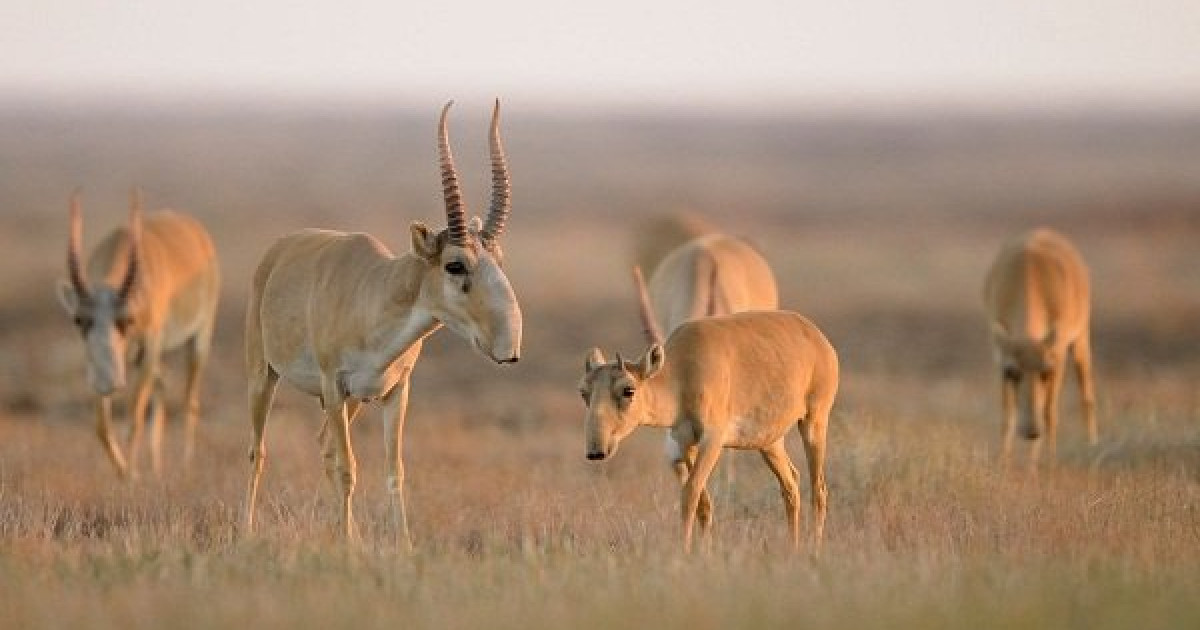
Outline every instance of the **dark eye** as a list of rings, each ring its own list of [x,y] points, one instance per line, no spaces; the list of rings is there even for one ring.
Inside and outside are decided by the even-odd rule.
[[[87,316],[77,315],[73,319],[75,326],[79,328],[84,331],[90,329],[92,325],[92,318]]]
[[[1003,369],[1003,378],[1009,381],[1016,382],[1020,380],[1021,376],[1021,371],[1017,368],[1013,366],[1008,366]]]
[[[623,398],[628,399],[632,399],[634,395],[635,391],[632,386],[627,386],[622,389],[621,394]]]
[[[451,261],[445,265],[444,270],[448,273],[454,275],[463,275],[467,273],[467,267],[460,261]]]
[[[589,392],[585,390],[580,390],[580,394],[586,406],[590,401]]]

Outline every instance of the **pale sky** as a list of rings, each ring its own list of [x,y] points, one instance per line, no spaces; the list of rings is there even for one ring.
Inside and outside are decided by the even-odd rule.
[[[302,0],[0,0],[0,100],[45,95],[114,98],[148,95],[282,99],[440,100],[446,95],[513,95],[559,103],[774,104],[838,101],[949,100],[1020,102],[1095,100],[1128,103],[1200,103],[1200,0],[960,0],[828,1],[719,0],[491,1],[310,2]]]

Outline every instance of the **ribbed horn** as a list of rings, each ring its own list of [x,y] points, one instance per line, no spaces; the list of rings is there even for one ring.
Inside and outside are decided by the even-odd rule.
[[[706,306],[706,315],[711,316],[725,314],[729,314],[728,304],[723,304],[724,300],[721,300],[720,289],[718,281],[718,267],[714,264],[711,270],[709,285],[709,291],[708,300]]]
[[[461,247],[466,245],[467,239],[467,224],[458,177],[454,164],[448,137],[447,117],[449,109],[455,101],[451,100],[444,105],[440,119],[438,141],[439,159],[447,219],[447,228],[450,243]]]
[[[90,293],[82,271],[80,259],[83,239],[83,232],[82,215],[79,190],[76,190],[72,195],[70,202],[69,221],[69,234],[67,258],[67,263],[70,282],[80,297],[88,297]]]
[[[633,268],[633,275],[639,303],[639,312],[643,328],[643,332],[649,344],[661,344],[663,340],[662,333],[657,324],[653,310],[640,266],[636,265]]]
[[[139,271],[142,224],[142,194],[140,189],[135,188],[131,193],[131,206],[129,218],[129,250],[126,270],[117,294],[120,301],[126,301],[136,283]]]
[[[490,129],[489,141],[492,177],[492,194],[489,210],[482,233],[482,238],[485,244],[490,244],[498,240],[504,230],[507,219],[511,211],[511,188],[508,168],[499,130],[500,102],[498,97],[495,102]]]

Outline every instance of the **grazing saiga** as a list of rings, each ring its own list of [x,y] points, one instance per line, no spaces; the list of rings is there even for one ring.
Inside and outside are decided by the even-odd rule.
[[[215,250],[208,234],[199,222],[184,214],[164,209],[142,219],[140,193],[133,193],[128,227],[111,231],[92,251],[85,268],[81,261],[83,242],[83,217],[78,192],[70,203],[70,232],[67,255],[68,279],[59,283],[59,298],[82,336],[86,348],[88,381],[95,393],[96,432],[120,478],[137,476],[140,444],[147,415],[153,413],[154,420],[151,430],[151,461],[156,475],[162,471],[162,437],[166,418],[161,375],[162,354],[182,346],[187,351],[184,461],[191,461],[194,449],[194,434],[198,418],[200,378],[209,355],[220,284]],[[112,396],[127,385],[126,364],[132,366],[133,378],[129,398],[130,427],[127,460],[112,433]]]
[[[244,514],[244,530],[252,530],[257,490],[266,460],[265,427],[275,389],[280,378],[320,400],[325,416],[321,437],[326,474],[341,499],[340,524],[347,540],[356,537],[351,500],[356,481],[356,464],[349,430],[364,401],[382,400],[388,487],[393,519],[402,545],[411,547],[403,488],[402,440],[411,372],[426,337],[445,324],[486,357],[500,364],[518,361],[523,321],[517,299],[502,266],[503,253],[499,242],[511,209],[508,169],[499,134],[499,104],[497,100],[490,128],[492,195],[486,222],[468,221],[448,140],[447,115],[452,102],[443,107],[438,128],[438,146],[448,228],[437,233],[418,221],[411,225],[412,253],[396,256],[371,235],[310,229],[282,237],[266,253],[255,274],[246,322],[246,356],[249,375],[249,404],[254,436],[250,454],[252,466]]]
[[[1081,391],[1082,414],[1091,445],[1098,441],[1090,341],[1090,305],[1088,271],[1082,257],[1064,236],[1042,227],[1016,238],[1004,245],[990,268],[985,281],[984,297],[996,363],[1000,369],[1004,418],[1002,457],[1006,460],[1010,457],[1018,415],[1024,437],[1033,441],[1030,458],[1031,465],[1036,465],[1043,434],[1052,457],[1055,449],[1058,401],[1068,360],[1073,363]]]

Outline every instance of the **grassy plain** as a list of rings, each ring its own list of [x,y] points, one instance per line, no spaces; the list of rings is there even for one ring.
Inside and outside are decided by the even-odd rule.
[[[734,118],[637,114],[572,118],[510,109],[506,126],[516,205],[507,243],[509,273],[526,313],[523,361],[510,369],[491,366],[444,330],[433,337],[415,374],[406,445],[410,512],[417,549],[410,557],[394,549],[385,506],[378,413],[370,410],[355,427],[363,546],[347,550],[332,536],[330,496],[319,467],[317,404],[282,387],[267,437],[270,454],[255,537],[239,537],[235,525],[249,468],[240,324],[249,275],[269,239],[296,228],[318,226],[370,231],[404,252],[410,219],[442,224],[433,142],[434,103],[427,112],[329,111],[103,112],[11,110],[0,114],[0,262],[0,626],[13,628],[404,627],[1174,628],[1200,625],[1200,192],[1200,117],[1191,113],[822,115]],[[585,461],[576,381],[590,345],[635,353],[640,343],[627,271],[636,227],[650,214],[690,209],[758,243],[779,273],[783,305],[812,316],[840,350],[844,382],[829,436],[830,515],[820,560],[787,552],[779,493],[758,457],[737,452],[737,476],[716,486],[717,532],[708,549],[689,557],[678,552],[677,489],[661,457],[660,434],[646,429],[602,466]],[[127,189],[141,184],[151,204],[185,207],[211,226],[224,264],[225,290],[195,463],[131,485],[118,485],[92,434],[78,342],[53,297],[64,245],[66,197],[83,184],[89,243],[124,216]],[[1038,223],[1070,234],[1092,265],[1102,444],[1086,448],[1069,380],[1058,463],[1035,478],[997,468],[998,398],[979,303],[981,275],[1002,239]],[[485,107],[459,107],[452,131],[470,202],[483,206]],[[180,454],[178,430],[171,427],[167,453]],[[179,395],[178,364],[170,392]]]

